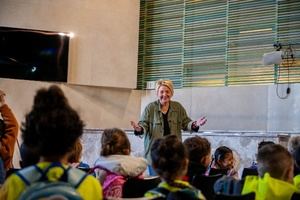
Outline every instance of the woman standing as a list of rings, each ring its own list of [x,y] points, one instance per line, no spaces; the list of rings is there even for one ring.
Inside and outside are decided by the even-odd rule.
[[[156,92],[158,100],[152,102],[147,105],[138,123],[131,121],[131,124],[134,129],[136,135],[145,135],[144,144],[144,151],[145,157],[151,164],[150,151],[152,145],[155,140],[164,136],[172,134],[176,135],[181,139],[181,130],[189,131],[193,131],[197,132],[200,126],[202,126],[206,123],[207,119],[204,117],[202,117],[196,121],[192,121],[188,116],[184,108],[180,103],[175,101],[170,101],[174,93],[174,89],[173,84],[171,80],[158,80],[156,83]],[[151,169],[150,172],[151,175]]]

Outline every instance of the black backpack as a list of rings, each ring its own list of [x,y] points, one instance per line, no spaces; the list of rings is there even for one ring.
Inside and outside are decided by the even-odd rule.
[[[88,174],[80,170],[70,167],[66,169],[60,164],[54,163],[44,170],[41,169],[36,165],[31,166],[17,172],[16,171],[16,175],[20,177],[24,182],[28,186],[21,194],[19,198],[21,200],[35,200],[43,198],[52,197],[61,197],[62,199],[75,200],[81,200],[83,199],[76,190]],[[63,175],[61,176],[59,180],[55,181],[49,181],[46,175],[49,170],[54,167],[61,167],[64,171]]]

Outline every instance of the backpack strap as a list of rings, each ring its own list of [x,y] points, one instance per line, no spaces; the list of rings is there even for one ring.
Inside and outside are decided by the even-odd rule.
[[[89,174],[84,172],[83,171],[76,168],[74,168],[70,167],[67,171],[67,182],[71,184],[74,188],[78,188],[80,185],[85,179]]]
[[[175,192],[171,192],[171,191],[164,187],[159,187],[159,186],[155,188],[150,190],[151,193],[157,195],[159,197],[163,198],[167,198],[171,193],[174,194],[178,192],[181,192],[185,190],[197,191],[199,190],[194,187],[195,186],[190,185],[186,185],[179,183],[172,183],[174,184],[170,184],[174,187],[180,188],[179,190]]]
[[[157,197],[159,197],[166,198],[170,192],[168,189],[161,187],[157,187],[155,188],[150,190],[151,193],[157,195]]]
[[[17,172],[16,171],[16,175],[20,177],[23,182],[28,186],[35,182],[38,182],[49,181],[47,175],[47,174],[51,168],[56,167],[61,167],[64,171],[64,172],[58,181],[66,182],[70,184],[73,188],[78,188],[83,181],[88,175],[88,174],[82,171],[75,168],[69,167],[66,169],[59,163],[52,163],[44,170],[43,170],[36,165],[31,166],[23,169]]]
[[[91,169],[89,173],[95,173],[96,170],[99,169],[97,170],[102,170],[109,173],[113,174],[118,175],[117,173],[111,171],[104,167],[100,165],[97,165],[95,166]]]
[[[34,166],[30,166],[16,172],[15,174],[20,177],[20,179],[28,186],[32,184],[30,183],[36,182],[42,177],[43,171],[36,165],[32,165]]]
[[[54,163],[51,163],[48,167],[43,170],[39,168],[41,171],[42,175],[40,179],[38,180],[41,181],[48,181],[48,179],[47,175],[50,170],[51,169],[55,167],[60,168],[64,171],[60,178],[59,177],[58,181],[67,182],[68,180],[68,172],[70,168],[71,167],[65,168],[61,163],[57,162],[52,162]]]

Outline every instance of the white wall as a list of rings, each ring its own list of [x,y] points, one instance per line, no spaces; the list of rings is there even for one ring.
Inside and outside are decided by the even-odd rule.
[[[300,125],[299,121],[300,115],[300,84],[293,84],[290,86],[291,92],[287,99],[281,99],[276,96],[276,85],[262,86],[245,86],[223,87],[207,87],[199,88],[179,89],[175,90],[173,100],[181,102],[186,109],[188,114],[192,119],[196,119],[201,116],[206,116],[208,120],[207,124],[201,130],[222,130],[226,131],[231,130],[254,131],[271,131],[294,132],[300,132]],[[142,98],[142,109],[146,106],[147,103],[156,99],[155,91],[153,90],[143,91]],[[280,95],[284,95],[287,85],[280,85],[278,89]]]
[[[271,131],[281,131],[288,130],[298,132],[300,132],[300,120],[299,122],[300,116],[300,84],[293,84],[290,86],[291,90],[291,95],[286,99],[281,99],[277,97],[276,90],[276,86],[272,86],[269,90],[268,101],[268,108],[267,106],[268,114],[268,125],[267,129]],[[280,96],[284,96],[286,90],[286,86],[279,85],[278,92]]]

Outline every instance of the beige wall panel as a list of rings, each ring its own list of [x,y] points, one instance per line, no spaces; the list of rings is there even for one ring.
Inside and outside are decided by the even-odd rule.
[[[69,73],[68,82],[81,85],[100,86],[128,88],[136,88],[137,70],[138,36],[139,18],[139,0],[96,0],[92,1],[72,0],[62,0],[58,1],[48,0],[0,0],[0,26],[4,26],[67,32],[73,32],[76,36],[71,39],[70,46]]]

